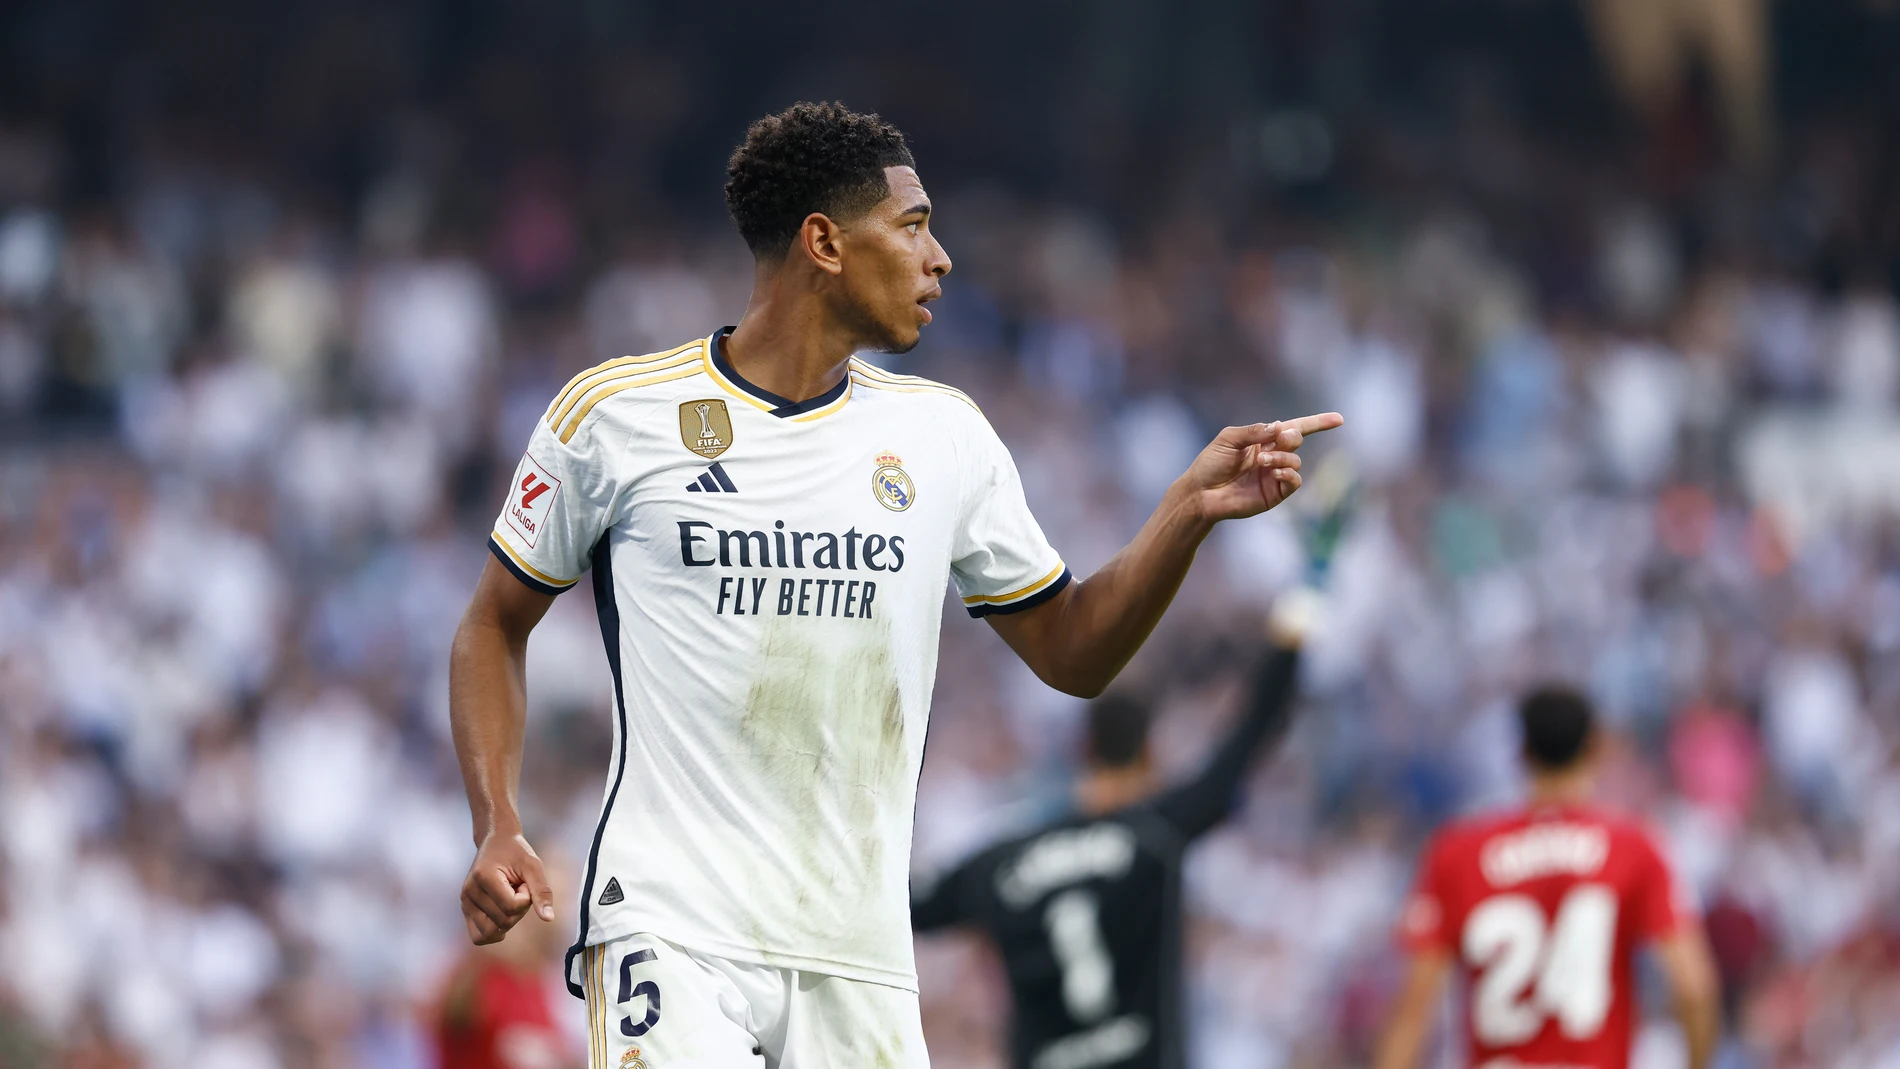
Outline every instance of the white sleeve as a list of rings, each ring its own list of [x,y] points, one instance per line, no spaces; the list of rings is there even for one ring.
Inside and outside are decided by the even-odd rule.
[[[527,448],[511,480],[508,493],[489,540],[491,552],[524,584],[547,595],[559,594],[574,585],[589,566],[596,545],[612,523],[617,488],[595,433],[599,424],[590,424],[564,443],[544,420],[537,422]]]
[[[1017,612],[1037,605],[1058,594],[1073,578],[1029,510],[1015,462],[986,420],[979,416],[965,444],[967,469],[951,564],[952,577],[968,613],[976,617]]]

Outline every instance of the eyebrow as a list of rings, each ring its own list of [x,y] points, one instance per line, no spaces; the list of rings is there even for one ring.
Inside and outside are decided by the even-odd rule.
[[[900,218],[912,214],[921,214],[927,217],[931,214],[931,206],[927,203],[922,203],[911,207],[900,213]]]

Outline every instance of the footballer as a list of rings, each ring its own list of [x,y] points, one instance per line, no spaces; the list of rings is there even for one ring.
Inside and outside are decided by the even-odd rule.
[[[1521,808],[1469,818],[1442,829],[1429,844],[1401,923],[1401,936],[1410,956],[1408,974],[1373,1064],[1379,1069],[1413,1069],[1420,1064],[1440,992],[1455,971],[1470,987],[1464,1031],[1469,1065],[1479,1069],[1558,1067],[1565,1069],[1627,1069],[1638,1010],[1634,956],[1640,946],[1652,947],[1674,999],[1690,1069],[1707,1069],[1719,1034],[1717,978],[1697,914],[1662,853],[1645,830],[1588,804],[1602,743],[1588,699],[1568,688],[1548,687],[1527,694],[1517,709],[1531,797]]]
[[[658,353],[614,359],[579,374],[552,399],[512,477],[489,543],[491,555],[457,633],[451,660],[451,717],[479,849],[462,889],[461,907],[473,942],[498,942],[531,912],[544,924],[556,915],[541,863],[523,835],[516,799],[523,744],[525,642],[555,596],[589,576],[615,688],[615,724],[605,797],[584,870],[576,940],[566,955],[569,987],[587,1001],[594,1069],[925,1067],[907,894],[912,821],[947,582],[1049,686],[1084,697],[1100,694],[1153,630],[1215,522],[1270,510],[1301,486],[1298,451],[1305,436],[1342,425],[1337,413],[1224,429],[1173,485],[1132,543],[1086,580],[1073,577],[1032,516],[1010,454],[971,399],[948,385],[889,372],[856,354],[905,352],[916,345],[951,267],[905,137],[887,122],[832,104],[800,104],[754,123],[728,163],[727,207],[756,260],[753,290],[741,320]]]

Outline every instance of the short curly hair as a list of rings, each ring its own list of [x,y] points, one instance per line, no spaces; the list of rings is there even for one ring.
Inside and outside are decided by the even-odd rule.
[[[784,257],[804,220],[815,211],[843,221],[863,214],[891,192],[883,170],[892,166],[915,166],[903,132],[874,114],[856,114],[839,102],[799,102],[779,113],[755,121],[728,161],[725,193],[728,209],[748,246],[760,261]]]

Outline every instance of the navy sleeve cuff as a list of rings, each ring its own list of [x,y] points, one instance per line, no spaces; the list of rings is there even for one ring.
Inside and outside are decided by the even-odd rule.
[[[1020,600],[1004,604],[983,604],[965,607],[970,617],[979,618],[991,615],[1007,615],[1027,610],[1042,604],[1060,593],[1073,579],[1072,572],[1065,567],[1061,575],[1040,590]]]
[[[575,584],[554,585],[532,575],[521,566],[499,543],[492,534],[488,540],[488,546],[492,554],[521,582],[534,591],[551,596],[556,596],[571,588]]]

